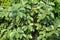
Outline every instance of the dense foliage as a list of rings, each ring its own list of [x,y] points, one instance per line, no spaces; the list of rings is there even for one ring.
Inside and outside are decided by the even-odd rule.
[[[60,0],[0,0],[0,40],[60,40]]]

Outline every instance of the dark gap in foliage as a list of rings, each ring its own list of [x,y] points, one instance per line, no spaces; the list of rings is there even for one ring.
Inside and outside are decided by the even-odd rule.
[[[36,34],[38,34],[38,30],[35,29],[37,28],[34,28],[34,31],[32,33],[32,38],[33,36],[32,40],[38,40],[36,39],[38,35]],[[34,25],[33,25],[33,27],[37,27]]]
[[[0,0],[0,6],[2,2],[1,0]]]
[[[33,25],[34,28],[34,32],[32,32],[32,38],[33,36],[32,40],[38,40],[36,39],[37,37],[38,30],[37,32],[36,27],[37,26]],[[33,18],[33,23],[37,23],[37,17],[38,13],[36,13],[32,16]]]

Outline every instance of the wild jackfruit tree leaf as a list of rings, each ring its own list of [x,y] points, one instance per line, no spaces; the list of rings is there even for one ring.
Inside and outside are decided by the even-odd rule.
[[[0,40],[60,40],[60,37],[59,39],[60,35],[60,0],[0,0]]]

